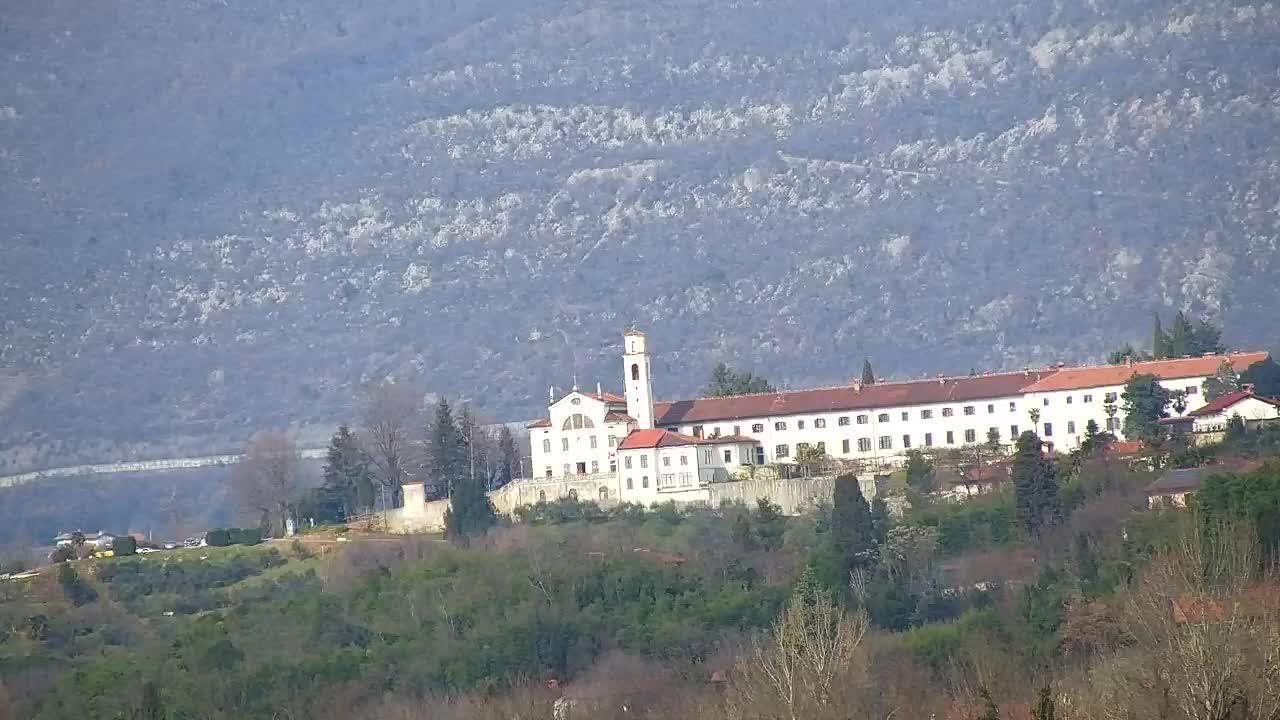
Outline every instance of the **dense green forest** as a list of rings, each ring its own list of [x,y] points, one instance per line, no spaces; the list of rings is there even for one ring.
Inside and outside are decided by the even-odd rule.
[[[1219,466],[1240,468],[1212,476],[1190,510],[1148,510],[1141,490],[1156,473],[1103,452],[1050,462],[1028,458],[1009,489],[954,504],[920,498],[900,518],[862,497],[857,481],[838,479],[835,502],[798,517],[783,517],[771,503],[696,510],[556,502],[525,508],[517,519],[471,537],[466,547],[429,536],[296,541],[72,562],[28,580],[0,583],[0,718],[548,718],[556,701],[587,717],[738,718],[954,717],[1082,717],[1268,718],[1268,681],[1280,667],[1265,646],[1275,627],[1275,603],[1253,603],[1258,587],[1271,588],[1270,561],[1280,543],[1280,471],[1274,434],[1264,433],[1219,452]],[[1201,699],[1183,675],[1217,667],[1213,701],[1242,714],[1206,715],[1190,707]],[[1177,657],[1191,639],[1205,646],[1195,658]],[[1052,479],[1052,494],[1028,479]],[[1240,615],[1229,631],[1217,620]]]

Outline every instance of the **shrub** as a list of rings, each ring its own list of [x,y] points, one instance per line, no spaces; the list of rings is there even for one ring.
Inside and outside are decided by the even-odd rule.
[[[114,538],[112,548],[116,557],[136,555],[137,546],[137,542],[135,538],[131,536],[123,536]]]
[[[74,605],[78,607],[93,602],[98,598],[97,593],[91,586],[87,584],[74,567],[67,562],[59,566],[57,578],[66,598]]]

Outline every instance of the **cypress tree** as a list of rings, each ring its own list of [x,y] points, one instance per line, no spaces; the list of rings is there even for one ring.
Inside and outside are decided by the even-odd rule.
[[[854,474],[842,474],[834,480],[834,503],[832,521],[832,542],[841,570],[846,573],[852,569],[869,566],[875,559],[875,530],[870,506],[862,493],[858,480]]]
[[[1042,455],[1040,438],[1035,432],[1027,431],[1019,435],[1013,461],[1013,478],[1018,518],[1025,530],[1033,537],[1038,536],[1042,530],[1056,521],[1060,513],[1057,491],[1056,472],[1052,462]]]
[[[445,537],[451,541],[462,544],[468,544],[472,536],[487,530],[497,523],[496,513],[480,480],[465,474],[455,482],[450,498],[450,507],[445,514]]]
[[[1171,358],[1181,358],[1189,353],[1189,342],[1194,331],[1183,312],[1179,311],[1175,316],[1173,327],[1169,336],[1167,352]]]
[[[498,467],[494,483],[494,488],[502,487],[516,477],[520,461],[519,452],[514,436],[509,427],[504,425],[499,429],[498,442]]]
[[[864,358],[861,381],[863,385],[873,385],[877,381],[869,358]]]
[[[372,506],[373,474],[370,461],[355,436],[346,425],[341,425],[331,439],[323,472],[324,481],[318,493],[319,498],[318,511],[324,521],[340,521],[356,513],[357,509]]]
[[[1153,322],[1152,355],[1153,359],[1163,359],[1168,357],[1168,337],[1164,332],[1159,314],[1155,312]]]

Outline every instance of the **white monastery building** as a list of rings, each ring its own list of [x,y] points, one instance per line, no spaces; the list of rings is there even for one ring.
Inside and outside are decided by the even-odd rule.
[[[623,335],[624,398],[602,391],[583,393],[576,387],[560,399],[551,394],[547,417],[530,423],[533,476],[538,479],[595,476],[612,497],[628,502],[695,501],[706,499],[708,484],[728,480],[746,466],[790,462],[808,445],[837,460],[859,461],[867,468],[899,466],[907,450],[983,444],[994,438],[1009,446],[1025,429],[1037,431],[1052,450],[1078,447],[1090,419],[1122,440],[1124,384],[1135,374],[1153,374],[1166,389],[1186,392],[1185,414],[1192,417],[1206,405],[1200,386],[1225,362],[1238,373],[1269,355],[1262,351],[1088,367],[1055,367],[969,376],[842,386],[727,397],[655,402],[649,354],[645,334],[631,329]]]

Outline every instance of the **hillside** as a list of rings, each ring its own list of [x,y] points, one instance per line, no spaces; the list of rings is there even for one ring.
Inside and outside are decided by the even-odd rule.
[[[229,450],[261,427],[326,425],[348,417],[353,387],[388,376],[415,379],[430,391],[471,396],[485,411],[509,420],[535,415],[549,384],[616,376],[618,332],[633,321],[653,337],[659,396],[690,394],[715,362],[725,359],[794,386],[841,381],[856,373],[864,354],[894,376],[1099,358],[1121,339],[1143,340],[1152,310],[1184,309],[1222,322],[1231,346],[1277,347],[1280,325],[1258,309],[1280,278],[1280,75],[1280,6],[1270,2],[907,2],[807,0],[792,2],[545,0],[358,4],[277,0],[77,3],[61,0],[9,9],[0,20],[0,201],[0,472],[63,462],[102,462],[138,451]]]

